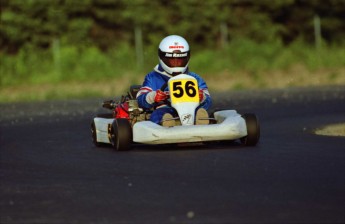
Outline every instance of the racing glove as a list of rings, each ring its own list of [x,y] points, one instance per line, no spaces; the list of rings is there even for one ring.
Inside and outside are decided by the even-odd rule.
[[[167,99],[168,97],[168,95],[164,92],[160,90],[156,90],[156,91],[149,92],[146,96],[146,101],[150,104],[155,103],[153,102],[159,103],[157,102],[161,102]]]
[[[205,98],[206,100],[206,95],[203,90],[200,90],[199,88],[199,99],[200,103],[204,102]]]
[[[168,97],[166,93],[160,90],[157,90],[156,93],[154,100],[156,102],[160,102],[166,100]]]

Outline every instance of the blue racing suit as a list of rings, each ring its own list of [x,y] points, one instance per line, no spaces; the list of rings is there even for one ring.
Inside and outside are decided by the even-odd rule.
[[[177,116],[175,109],[165,104],[161,105],[154,102],[148,102],[147,98],[147,94],[153,91],[160,89],[163,85],[167,83],[172,76],[163,70],[163,68],[159,65],[157,65],[152,72],[148,73],[145,77],[143,84],[136,96],[138,103],[141,108],[148,109],[155,108],[151,115],[150,120],[155,123],[160,124],[163,116],[165,113],[169,113],[173,115],[173,116]],[[208,88],[204,80],[198,75],[196,73],[190,72],[187,70],[185,73],[197,79],[199,90],[202,90],[204,93],[204,98],[201,103],[197,109],[201,107],[207,110],[211,107],[211,103],[212,103]],[[168,92],[168,87],[166,87],[165,92]]]

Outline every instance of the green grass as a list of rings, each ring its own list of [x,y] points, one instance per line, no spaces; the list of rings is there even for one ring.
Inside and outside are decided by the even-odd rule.
[[[62,46],[55,45],[52,49],[45,51],[39,51],[28,48],[22,50],[16,55],[8,55],[0,52],[0,102],[43,100],[52,99],[61,99],[75,97],[104,96],[108,94],[119,94],[127,90],[129,83],[140,83],[146,73],[152,70],[158,61],[156,47],[144,49],[144,64],[138,66],[134,48],[124,44],[117,48],[110,49],[105,53],[94,47]],[[294,43],[286,47],[279,42],[263,43],[259,44],[249,40],[232,40],[224,49],[206,49],[193,52],[193,45],[190,69],[202,75],[209,85],[216,90],[242,89],[253,88],[273,88],[299,85],[334,84],[345,85],[344,77],[345,63],[345,51],[344,46],[324,46],[318,50],[301,42]],[[78,91],[74,90],[77,85]]]

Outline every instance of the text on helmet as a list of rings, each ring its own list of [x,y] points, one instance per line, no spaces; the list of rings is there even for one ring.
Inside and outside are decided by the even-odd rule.
[[[165,57],[187,57],[188,55],[187,51],[186,53],[167,53],[166,52]]]
[[[184,49],[184,46],[169,46],[169,49]]]

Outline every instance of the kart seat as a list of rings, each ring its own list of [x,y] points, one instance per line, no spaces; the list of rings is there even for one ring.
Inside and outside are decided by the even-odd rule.
[[[142,86],[143,85],[131,85],[130,87],[129,94],[131,99],[136,99],[136,96],[138,92]]]

